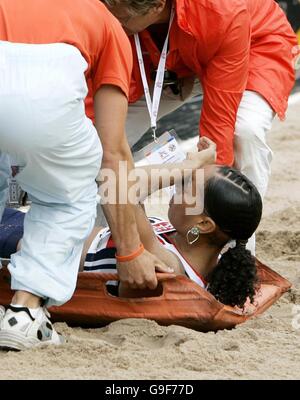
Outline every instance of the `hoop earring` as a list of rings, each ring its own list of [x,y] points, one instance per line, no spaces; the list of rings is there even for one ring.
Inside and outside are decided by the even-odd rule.
[[[197,241],[199,239],[201,231],[200,230],[198,227],[193,227],[187,232],[186,237],[188,244],[191,245]],[[195,238],[194,239],[190,239],[190,235],[191,235]]]

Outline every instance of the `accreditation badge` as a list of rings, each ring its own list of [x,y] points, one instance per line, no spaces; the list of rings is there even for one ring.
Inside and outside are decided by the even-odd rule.
[[[183,151],[179,145],[176,133],[174,129],[167,131],[163,134],[155,141],[149,144],[142,149],[143,157],[144,159],[149,165],[154,164],[179,163],[186,159],[186,155]]]
[[[154,141],[149,144],[139,151],[139,165],[145,164],[152,165],[167,164],[176,163],[180,163],[186,159],[186,155],[179,145],[177,135],[174,129],[173,129],[164,133]],[[172,187],[163,189],[171,197],[175,192],[175,188],[173,185]]]

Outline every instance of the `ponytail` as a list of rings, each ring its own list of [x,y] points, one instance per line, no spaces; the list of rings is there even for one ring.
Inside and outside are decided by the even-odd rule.
[[[246,249],[245,244],[241,241],[237,241],[236,247],[228,249],[221,257],[216,267],[209,276],[209,282],[208,291],[214,295],[216,299],[226,305],[243,307],[248,298],[253,303],[258,281],[255,260],[250,251]]]
[[[253,234],[257,228],[261,219],[262,211],[262,199],[256,187],[245,175],[233,168],[225,166],[219,166],[217,171],[206,183],[205,187],[204,206],[205,214],[209,216],[215,223],[219,230],[225,234],[230,239],[235,239],[237,242],[236,247],[230,249],[223,254],[217,265],[208,278],[210,282],[208,289],[218,300],[227,305],[243,307],[248,298],[253,303],[256,290],[258,286],[255,259],[246,248],[247,241]]]

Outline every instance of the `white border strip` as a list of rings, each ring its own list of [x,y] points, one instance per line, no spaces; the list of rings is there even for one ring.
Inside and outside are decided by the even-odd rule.
[[[297,92],[295,93],[291,95],[290,95],[288,103],[289,105],[293,105],[298,103],[299,101],[300,103],[300,92]]]

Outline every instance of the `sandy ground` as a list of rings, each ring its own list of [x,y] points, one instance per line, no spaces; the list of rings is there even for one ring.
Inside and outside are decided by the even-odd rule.
[[[118,321],[104,328],[95,330],[71,329],[65,324],[56,324],[56,328],[68,337],[68,342],[65,346],[30,350],[21,353],[11,352],[0,352],[0,379],[172,379],[300,379],[300,373],[300,222],[300,112],[300,103],[290,106],[287,120],[283,123],[275,121],[269,142],[274,151],[273,172],[268,193],[265,200],[264,217],[257,235],[257,256],[264,262],[289,279],[294,285],[292,290],[283,297],[263,315],[244,324],[231,331],[221,331],[217,333],[201,333],[178,326],[161,327],[153,321],[138,319]],[[156,207],[154,213],[164,214],[165,209]],[[298,307],[298,319],[293,314]]]

